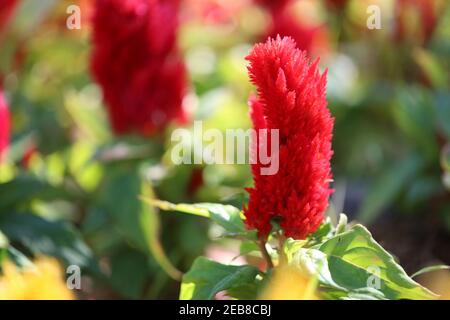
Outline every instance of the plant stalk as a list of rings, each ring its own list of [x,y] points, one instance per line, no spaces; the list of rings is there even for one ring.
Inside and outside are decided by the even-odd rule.
[[[264,240],[260,239],[258,243],[259,243],[259,247],[263,257],[265,260],[267,264],[267,268],[270,269],[272,269],[274,266],[271,258],[267,250],[265,245],[266,243]]]

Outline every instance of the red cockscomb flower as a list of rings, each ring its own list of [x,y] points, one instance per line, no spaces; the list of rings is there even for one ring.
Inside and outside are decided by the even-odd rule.
[[[257,44],[246,59],[251,63],[248,69],[252,81],[258,88],[258,98],[250,99],[251,115],[255,129],[279,129],[279,171],[273,175],[260,175],[260,163],[252,165],[255,187],[248,189],[250,197],[248,207],[244,208],[247,226],[258,231],[260,237],[265,238],[271,230],[271,219],[278,219],[285,235],[297,239],[303,239],[318,228],[323,219],[323,214],[328,205],[328,198],[332,191],[329,186],[332,177],[330,163],[332,152],[331,145],[333,125],[334,121],[327,107],[326,94],[326,73],[320,74],[318,70],[318,59],[310,65],[305,53],[296,48],[295,41],[288,37],[278,37],[263,44]],[[259,141],[253,143],[253,152],[259,148]]]
[[[7,105],[6,100],[1,90],[0,93],[0,161],[1,161],[8,146],[9,142],[10,119],[10,116]]]
[[[91,65],[92,73],[102,88],[113,130],[116,134],[137,133],[144,135],[152,134],[166,126],[173,119],[184,120],[185,115],[182,106],[182,100],[184,96],[186,87],[186,73],[184,64],[180,56],[176,45],[177,15],[180,0],[96,0],[93,21],[93,51]]]
[[[17,0],[1,0],[0,3],[0,31],[8,22],[18,2]]]

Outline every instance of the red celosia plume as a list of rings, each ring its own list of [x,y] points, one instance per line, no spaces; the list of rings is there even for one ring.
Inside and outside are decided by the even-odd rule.
[[[0,162],[8,146],[9,142],[10,119],[10,116],[5,98],[2,92],[1,90],[0,93]]]
[[[177,19],[179,0],[96,0],[93,21],[93,49],[91,65],[92,73],[102,88],[105,101],[107,105],[110,119],[115,134],[136,133],[144,135],[152,134],[166,126],[173,119],[184,120],[185,115],[182,106],[182,101],[186,87],[186,71],[176,45]]]
[[[328,198],[332,191],[329,187],[332,176],[330,162],[332,154],[331,142],[334,121],[327,107],[326,94],[326,73],[320,74],[317,66],[318,60],[310,64],[305,53],[296,48],[295,41],[288,37],[278,37],[263,44],[257,44],[246,59],[251,63],[248,68],[251,80],[258,88],[258,98],[250,98],[251,115],[255,129],[279,129],[279,171],[273,175],[260,175],[260,163],[253,164],[254,187],[248,190],[250,197],[248,207],[244,208],[247,226],[258,231],[259,236],[265,238],[271,230],[271,220],[278,220],[286,236],[302,240],[318,228],[323,219],[323,214],[328,205]],[[260,141],[255,141],[252,147],[254,153],[260,146]]]

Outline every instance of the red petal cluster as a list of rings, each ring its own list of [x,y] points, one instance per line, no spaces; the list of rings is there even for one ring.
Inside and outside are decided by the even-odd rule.
[[[10,116],[5,98],[2,92],[0,90],[0,161],[2,157],[8,146],[9,142],[10,119]]]
[[[172,119],[185,120],[185,115],[182,106],[182,101],[186,88],[186,74],[185,67],[176,45],[176,33],[178,25],[177,15],[179,7],[179,0],[97,0],[94,11],[93,24],[93,49],[91,66],[92,73],[102,88],[113,129],[116,134],[135,133],[143,135],[150,135],[165,127]]]
[[[0,31],[8,22],[18,2],[17,0],[1,0],[0,3]]]
[[[278,37],[263,44],[257,44],[246,59],[250,62],[248,69],[252,81],[258,88],[258,98],[250,99],[251,115],[255,129],[279,129],[279,171],[274,175],[260,175],[261,164],[257,163],[252,166],[255,187],[248,189],[250,196],[248,207],[244,209],[247,226],[258,231],[260,237],[265,238],[271,230],[271,219],[277,219],[284,232],[285,236],[297,239],[303,239],[318,228],[323,219],[323,214],[328,205],[328,198],[332,191],[329,187],[332,176],[330,165],[332,150],[331,140],[334,121],[327,107],[326,94],[326,73],[320,74],[317,66],[318,60],[310,64],[304,52],[296,48],[295,41],[288,37]],[[253,143],[253,152],[259,148],[260,142]]]

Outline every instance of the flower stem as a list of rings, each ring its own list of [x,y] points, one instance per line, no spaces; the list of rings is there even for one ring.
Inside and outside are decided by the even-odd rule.
[[[286,240],[285,236],[281,233],[279,233],[278,236],[279,245],[278,246],[280,260],[280,264],[283,265],[283,264],[287,264],[287,257],[284,251],[284,245]]]
[[[260,239],[258,243],[263,257],[266,261],[268,270],[269,269],[272,269],[274,266],[271,258],[267,250],[265,245],[266,243],[264,240]]]

